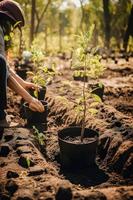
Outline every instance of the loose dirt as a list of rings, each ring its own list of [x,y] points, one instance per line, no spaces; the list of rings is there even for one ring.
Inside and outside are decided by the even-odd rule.
[[[99,142],[96,160],[96,165],[91,168],[80,170],[66,171],[61,167],[57,133],[61,129],[68,126],[77,126],[81,125],[81,117],[77,114],[74,101],[81,96],[82,81],[74,81],[72,75],[73,71],[69,67],[69,61],[58,61],[58,67],[63,76],[55,76],[51,84],[48,84],[46,98],[49,108],[47,131],[43,131],[43,126],[37,128],[45,134],[45,144],[40,146],[33,134],[33,130],[24,128],[25,122],[20,116],[21,98],[9,92],[8,107],[7,111],[10,119],[20,124],[20,128],[9,129],[5,129],[2,139],[0,141],[0,199],[19,199],[55,200],[94,200],[129,200],[133,199],[133,73],[133,58],[130,58],[128,63],[124,60],[118,60],[117,64],[110,62],[106,63],[107,69],[104,75],[99,79],[104,83],[105,89],[102,103],[98,107],[98,113],[95,117],[87,113],[86,127],[91,128],[99,132]],[[88,88],[97,81],[93,80],[89,80],[87,84]],[[90,99],[88,99],[88,104],[90,103]]]

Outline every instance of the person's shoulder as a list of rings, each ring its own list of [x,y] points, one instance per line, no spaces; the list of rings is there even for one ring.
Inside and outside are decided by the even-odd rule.
[[[0,24],[0,34],[2,34],[3,36],[4,32],[3,34],[3,30]]]
[[[0,25],[0,54],[4,56],[5,58],[5,48],[4,35],[2,27]]]

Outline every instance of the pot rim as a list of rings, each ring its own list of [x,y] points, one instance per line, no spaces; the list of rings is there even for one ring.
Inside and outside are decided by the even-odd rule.
[[[25,102],[23,103],[24,107],[31,109],[29,107],[29,103],[27,102]],[[45,103],[42,105],[46,106],[47,105],[47,101],[43,100],[39,100],[39,101]],[[33,110],[33,112],[34,112],[34,111]]]
[[[98,132],[94,130],[89,128],[85,128],[86,131],[86,129],[90,130],[96,134],[96,138],[94,138],[94,141],[92,141],[85,143],[79,143],[77,144],[66,140],[61,138],[60,135],[63,130],[70,129],[75,129],[73,128],[81,129],[81,127],[79,126],[73,126],[71,127],[67,127],[63,129],[58,131],[58,140],[63,142],[66,143],[74,145],[82,146],[83,145],[87,145],[91,143],[97,142],[99,137],[99,136]]]

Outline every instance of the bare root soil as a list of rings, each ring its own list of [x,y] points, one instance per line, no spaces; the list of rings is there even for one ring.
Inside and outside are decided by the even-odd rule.
[[[80,136],[74,137],[70,137],[68,136],[64,138],[65,141],[75,144],[87,144],[91,142],[93,142],[97,139],[93,138],[86,138],[88,137],[84,138],[83,137],[83,141],[81,141],[81,137]]]
[[[115,64],[110,62],[106,63],[107,69],[101,80],[104,84],[105,88],[103,102],[97,107],[99,111],[97,115],[92,117],[88,112],[86,122],[86,127],[96,130],[99,134],[99,141],[95,166],[81,170],[64,170],[60,163],[60,155],[58,143],[57,132],[63,128],[69,126],[81,126],[81,118],[76,111],[74,101],[81,95],[82,81],[73,81],[72,72],[69,68],[68,61],[64,63],[65,68],[60,69],[62,76],[56,76],[47,89],[46,99],[48,103],[49,109],[47,131],[43,131],[43,126],[36,127],[45,134],[45,141],[44,145],[40,145],[34,135],[33,130],[24,128],[25,122],[20,117],[20,97],[15,96],[9,91],[9,105],[7,111],[10,119],[20,124],[20,128],[5,129],[3,136],[0,142],[0,200],[9,199],[18,200],[22,199],[67,200],[115,200],[129,200],[133,199],[133,74],[133,60],[131,57],[128,63],[121,59]],[[92,84],[97,82],[94,80],[88,80],[88,89]],[[91,102],[88,98],[88,104]],[[2,134],[2,129],[0,133]]]

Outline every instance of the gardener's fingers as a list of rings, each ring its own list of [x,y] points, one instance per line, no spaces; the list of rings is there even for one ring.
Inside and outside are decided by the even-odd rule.
[[[33,83],[25,81],[25,86],[24,84],[25,89],[31,89],[40,90],[41,88],[41,87]]]
[[[31,88],[36,90],[40,90],[41,88],[41,87],[35,84],[31,83]]]
[[[29,108],[34,111],[40,112],[44,112],[44,108],[43,104],[39,101],[37,99],[33,98],[33,99],[29,105]]]

